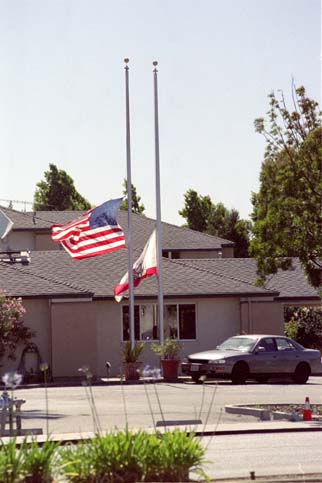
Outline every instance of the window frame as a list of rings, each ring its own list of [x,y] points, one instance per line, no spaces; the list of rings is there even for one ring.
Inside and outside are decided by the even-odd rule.
[[[198,326],[197,319],[198,321],[197,312],[197,302],[170,302],[170,301],[164,304],[164,309],[166,306],[175,305],[176,307],[176,323],[177,339],[182,342],[185,341],[190,342],[197,341],[198,337]],[[189,305],[190,305],[194,307],[194,313],[195,317],[194,321],[195,327],[194,329],[195,333],[195,338],[188,339],[180,338],[180,320],[179,307]],[[139,334],[141,337],[141,306],[153,306],[157,318],[158,319],[157,303],[142,303],[134,304],[134,313],[138,306],[139,318]],[[124,304],[121,308],[121,340],[124,342],[131,339],[124,339],[124,334],[125,333],[124,326],[124,308],[127,308],[129,311],[129,305]],[[155,339],[154,338],[148,339],[134,339],[137,341],[153,342],[157,342],[160,340],[159,338]],[[159,330],[159,324],[157,320],[157,327]]]

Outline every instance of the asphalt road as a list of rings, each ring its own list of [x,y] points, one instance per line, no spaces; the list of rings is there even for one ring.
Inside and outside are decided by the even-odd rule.
[[[167,384],[163,383],[145,385],[139,384],[128,385],[112,384],[103,384],[94,386],[91,391],[82,385],[58,387],[32,387],[15,389],[15,397],[25,399],[26,403],[22,407],[22,428],[27,429],[40,429],[45,436],[48,428],[50,435],[60,433],[73,433],[79,436],[96,429],[93,420],[93,408],[97,413],[101,430],[122,429],[127,423],[130,428],[152,428],[157,421],[185,421],[200,419],[204,430],[225,425],[234,428],[238,427],[249,428],[252,422],[258,429],[263,423],[250,416],[242,416],[225,413],[225,405],[238,404],[268,404],[291,403],[304,404],[305,398],[309,397],[312,404],[322,404],[322,377],[313,377],[304,386],[277,382],[269,384],[249,384],[241,386],[235,386],[228,382],[212,383],[197,385],[190,383]],[[203,436],[201,440],[207,449],[206,456],[208,463],[205,467],[207,474],[213,479],[234,478],[247,478],[252,470],[258,477],[291,474],[303,475],[300,481],[306,481],[306,475],[312,473],[322,473],[322,431],[317,432],[303,432],[218,435],[210,437]],[[48,414],[46,408],[46,391],[48,396]]]
[[[203,425],[215,425],[219,422],[228,424],[254,422],[255,418],[251,416],[240,416],[225,413],[224,408],[227,404],[297,403],[302,404],[308,395],[312,404],[322,404],[322,377],[311,378],[306,385],[297,385],[281,383],[265,384],[249,384],[242,386],[235,386],[228,382],[199,385],[187,383],[171,384],[163,383],[144,385],[97,385],[92,388],[93,400],[102,429],[123,428],[126,423],[133,428],[152,428],[155,423],[163,419],[173,421],[201,419]],[[64,433],[93,431],[92,404],[88,389],[82,386],[48,387],[48,424],[50,433]],[[25,399],[26,403],[22,406],[23,428],[39,428],[46,432],[46,391],[41,387],[15,390],[15,397]]]
[[[322,432],[306,432],[302,433],[246,434],[236,436],[230,435],[215,437],[204,437],[203,441],[207,448],[207,458],[209,462],[205,467],[206,473],[212,478],[246,478],[250,476],[250,472],[255,472],[255,477],[294,474],[302,475],[301,481],[306,482],[305,474],[322,473]]]

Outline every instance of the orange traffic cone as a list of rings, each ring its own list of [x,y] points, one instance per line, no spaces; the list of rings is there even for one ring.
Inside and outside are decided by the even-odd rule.
[[[311,421],[312,419],[312,412],[310,404],[310,400],[309,397],[306,397],[305,400],[303,412],[303,421]]]

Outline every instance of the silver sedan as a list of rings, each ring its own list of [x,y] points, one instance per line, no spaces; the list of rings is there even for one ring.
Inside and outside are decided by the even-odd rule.
[[[310,375],[318,375],[322,374],[321,355],[319,350],[307,349],[288,337],[276,335],[242,335],[229,338],[215,349],[190,355],[181,365],[183,374],[190,375],[193,381],[198,382],[202,380],[202,376],[212,379],[229,379],[235,384],[243,384],[249,379],[265,382],[270,378],[291,377],[295,383],[300,384],[306,383]]]

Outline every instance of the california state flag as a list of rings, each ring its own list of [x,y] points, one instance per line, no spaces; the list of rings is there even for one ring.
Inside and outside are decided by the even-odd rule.
[[[133,280],[134,288],[138,286],[142,280],[157,273],[156,236],[156,230],[154,230],[145,246],[143,251],[140,256],[133,265]],[[128,279],[128,271],[122,278],[119,284],[114,287],[114,293],[115,299],[118,303],[123,299],[121,294],[127,290],[129,286]]]

